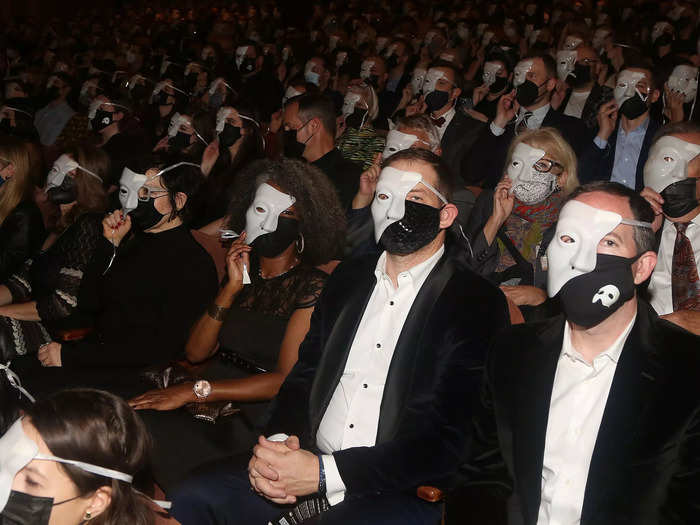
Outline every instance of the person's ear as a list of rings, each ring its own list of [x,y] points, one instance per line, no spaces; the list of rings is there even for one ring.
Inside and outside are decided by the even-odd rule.
[[[553,78],[549,78],[546,85],[546,89],[548,92],[552,92],[556,87],[557,82],[557,78],[555,77],[551,77]]]
[[[660,96],[660,90],[656,89],[655,89],[651,92],[650,99],[651,104],[655,103],[659,98]]]
[[[559,175],[557,183],[560,189],[562,189],[565,187],[569,176],[568,171],[565,170]]]
[[[449,228],[453,224],[457,217],[459,213],[457,207],[453,204],[449,203],[444,205],[440,211],[440,229],[445,229]]]
[[[632,266],[632,270],[634,274],[634,279],[635,285],[641,284],[650,277],[657,263],[657,254],[652,251],[648,251],[643,253]]]
[[[14,163],[9,163],[7,166],[5,171],[7,176],[7,180],[15,176],[16,170]]]
[[[451,95],[450,100],[454,100],[458,98],[460,95],[462,91],[460,88],[454,87]]]
[[[177,211],[178,211],[182,210],[185,206],[188,198],[186,194],[182,192],[177,192],[175,196],[175,202]]]
[[[102,486],[95,491],[93,495],[89,499],[88,504],[84,511],[83,518],[86,522],[102,514],[108,508],[111,503],[112,495],[112,488],[108,486]]]
[[[122,112],[115,112],[113,117],[113,121],[119,121],[123,119],[124,117],[124,113]]]

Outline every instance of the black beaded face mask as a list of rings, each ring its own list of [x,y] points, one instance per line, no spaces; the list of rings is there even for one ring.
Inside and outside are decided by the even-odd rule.
[[[47,192],[47,196],[50,201],[55,204],[69,204],[76,201],[78,192],[76,182],[72,176],[66,176],[60,186],[50,188]]]
[[[432,242],[440,231],[440,212],[442,208],[435,208],[426,204],[405,201],[405,212],[403,218],[389,225],[382,234],[380,242],[388,253],[399,255],[406,255],[417,251]]]
[[[666,187],[661,193],[664,202],[662,206],[663,211],[668,217],[675,218],[682,217],[692,211],[700,205],[696,196],[696,178],[689,178],[684,180],[676,182]]]

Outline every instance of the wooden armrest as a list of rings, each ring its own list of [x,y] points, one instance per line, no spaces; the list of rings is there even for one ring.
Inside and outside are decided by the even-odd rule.
[[[435,487],[429,486],[420,486],[417,490],[417,496],[421,499],[428,502],[434,503],[439,502],[443,500],[445,496],[442,490]]]
[[[61,342],[76,341],[81,340],[88,336],[94,329],[91,327],[86,327],[84,328],[80,328],[60,330],[56,331],[56,336]]]

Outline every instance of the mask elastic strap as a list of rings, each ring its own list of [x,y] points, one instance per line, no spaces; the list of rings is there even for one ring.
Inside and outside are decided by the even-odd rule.
[[[118,480],[130,484],[133,482],[133,476],[114,470],[84,462],[66,459],[50,455],[37,454],[33,459],[52,461],[73,466],[90,473]]]
[[[102,177],[101,179],[98,175],[91,171],[79,165],[78,164],[77,168],[85,172],[96,179],[102,184],[103,182]]]
[[[432,191],[445,205],[449,203],[448,202],[441,192],[440,192],[434,187],[425,181],[425,180],[421,179],[420,183],[422,184]]]
[[[620,223],[623,224],[650,229],[653,229],[652,223],[640,221],[629,219],[622,219]]]
[[[5,108],[13,111],[22,113],[30,117],[31,119],[32,115],[28,112],[14,107],[8,106],[4,106]]]
[[[180,162],[173,165],[167,167],[163,169],[155,175],[151,177],[148,179],[149,181],[161,176],[162,175],[167,172],[178,167],[183,165],[187,165],[192,166],[197,168],[201,168],[201,165],[199,164],[194,163],[190,162]]]
[[[35,402],[35,398],[25,389],[22,387],[19,376],[13,371],[9,367],[10,363],[8,360],[7,364],[0,363],[0,371],[4,371],[6,377],[11,386],[16,389],[25,396],[33,403]]]

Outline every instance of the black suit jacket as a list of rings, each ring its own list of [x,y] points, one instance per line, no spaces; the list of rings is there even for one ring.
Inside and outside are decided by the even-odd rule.
[[[443,161],[449,166],[455,176],[462,176],[462,160],[475,142],[484,128],[484,123],[464,114],[457,108],[455,114],[450,123],[447,127],[441,139],[442,157]]]
[[[478,400],[486,349],[493,336],[509,324],[507,306],[501,292],[482,278],[458,265],[447,253],[438,262],[419,291],[406,320],[396,346],[384,388],[375,446],[350,448],[333,454],[349,496],[408,490],[429,482],[443,482],[454,473],[468,455],[472,437],[470,419],[479,404]],[[303,447],[315,450],[317,430],[343,372],[359,324],[376,283],[375,270],[377,256],[363,258],[342,263],[329,278],[312,316],[310,329],[299,351],[299,360],[281,388],[275,403],[267,433],[282,432],[299,435]],[[465,301],[466,296],[479,297],[478,301]]]
[[[648,304],[639,299],[637,318],[619,359],[600,427],[590,465],[582,510],[581,525],[660,524],[700,524],[700,338],[658,317]],[[525,525],[536,524],[540,502],[541,476],[550,401],[555,373],[562,346],[565,322],[562,315],[543,322],[514,326],[497,339],[490,352],[487,367],[487,382],[496,422],[500,450],[520,503]]]
[[[601,86],[596,83],[593,86],[583,108],[581,119],[588,129],[595,134],[598,130],[597,115],[601,105],[609,101],[613,98],[613,90],[606,86]],[[565,97],[557,111],[563,114],[569,102],[573,90],[569,88],[566,93]]]
[[[490,131],[490,126],[486,126],[474,143],[465,165],[467,172],[463,175],[465,180],[477,182],[487,188],[494,188],[503,176],[508,148],[515,136],[515,124],[510,122],[502,135],[496,136]],[[552,127],[558,130],[578,155],[586,148],[592,139],[591,133],[586,127],[581,120],[564,115],[550,107],[540,127]]]
[[[579,179],[582,184],[594,181],[608,181],[612,175],[616,151],[616,143],[620,124],[618,119],[618,124],[615,130],[608,139],[606,147],[601,149],[591,140],[579,158]],[[636,179],[635,190],[640,191],[644,188],[643,171],[653,139],[660,127],[659,122],[651,118],[646,131],[636,168]]]

